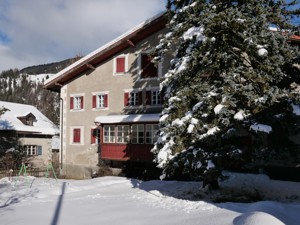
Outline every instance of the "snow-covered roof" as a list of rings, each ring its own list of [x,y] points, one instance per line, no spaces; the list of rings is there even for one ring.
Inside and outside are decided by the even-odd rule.
[[[0,101],[0,109],[3,107],[9,110],[4,113],[5,114],[0,115],[0,130],[14,130],[20,132],[27,132],[40,134],[51,135],[57,134],[59,131],[56,125],[52,122],[35,107],[31,105],[21,104],[8,102]],[[33,122],[33,126],[26,125],[22,123],[22,121],[18,118],[31,114],[35,117]]]
[[[69,66],[59,72],[45,81],[44,84],[46,88],[50,89],[54,89],[53,86],[57,85],[57,82],[61,82],[62,77],[63,78],[67,79],[66,76],[67,76],[71,73],[78,73],[76,72],[77,70],[81,72],[83,71],[78,68],[87,68],[93,60],[95,60],[102,55],[107,53],[114,48],[117,47],[122,44],[126,43],[126,45],[131,46],[130,41],[131,43],[131,38],[132,38],[140,31],[149,26],[155,21],[159,21],[159,20],[164,17],[162,16],[167,13],[164,11],[160,13],[149,19],[148,19],[130,30],[111,41],[90,53],[85,56]],[[147,35],[151,35],[151,32],[148,32]],[[145,38],[145,36],[142,37]]]
[[[99,116],[95,118],[95,122],[103,123],[104,124],[123,123],[143,122],[158,122],[160,117],[160,114],[131,114],[129,115],[115,115],[103,116]]]

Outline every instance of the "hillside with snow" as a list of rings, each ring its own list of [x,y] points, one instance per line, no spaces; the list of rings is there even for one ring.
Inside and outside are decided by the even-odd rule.
[[[66,67],[77,59],[69,59],[59,62],[42,65],[32,66],[25,68],[21,70],[16,69],[12,69],[0,72],[0,101],[3,101],[17,103],[33,105],[37,108],[53,122],[58,125],[59,119],[59,94],[50,91],[43,88],[44,82],[46,79],[50,78],[59,71]]]

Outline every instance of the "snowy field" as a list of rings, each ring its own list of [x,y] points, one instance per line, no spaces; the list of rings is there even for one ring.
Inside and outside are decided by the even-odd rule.
[[[153,181],[142,182],[137,180],[120,177],[105,177],[86,180],[59,180],[44,178],[24,177],[12,181],[7,178],[0,179],[0,225],[91,225],[95,224],[112,225],[176,225],[192,225],[196,224],[203,225],[279,225],[283,224],[294,225],[300,225],[300,183],[270,180],[267,176],[261,175],[230,173],[230,178],[220,183],[223,191],[229,193],[233,187],[246,193],[253,192],[265,197],[261,201],[250,203],[235,203],[231,202],[219,203],[212,203],[205,196],[205,190],[201,190],[201,182]],[[210,195],[216,197],[218,193],[214,192]]]

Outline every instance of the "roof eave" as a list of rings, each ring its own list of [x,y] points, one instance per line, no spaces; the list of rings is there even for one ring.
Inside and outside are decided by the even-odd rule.
[[[61,71],[56,74],[53,78],[46,80],[44,84],[44,88],[48,89],[53,91],[60,92],[61,87],[65,85],[68,81],[94,67],[102,61],[106,59],[112,55],[125,49],[131,47],[133,47],[133,43],[130,41],[139,35],[141,36],[141,40],[146,37],[143,36],[143,31],[149,36],[150,34],[146,32],[146,29],[152,26],[157,26],[157,31],[158,31],[164,28],[166,24],[166,11],[149,20],[144,22],[143,25],[139,25],[136,29],[131,30],[131,32],[128,32],[115,39],[107,44],[75,62]],[[101,57],[102,55],[102,59],[98,59]]]

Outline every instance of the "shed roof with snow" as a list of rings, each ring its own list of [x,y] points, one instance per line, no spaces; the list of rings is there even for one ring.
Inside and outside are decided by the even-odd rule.
[[[5,114],[0,115],[0,130],[7,130],[19,132],[24,133],[28,133],[46,135],[54,135],[59,132],[58,127],[43,114],[35,107],[31,105],[22,104],[9,102],[0,101],[0,108],[4,107],[9,110],[4,113]]]

